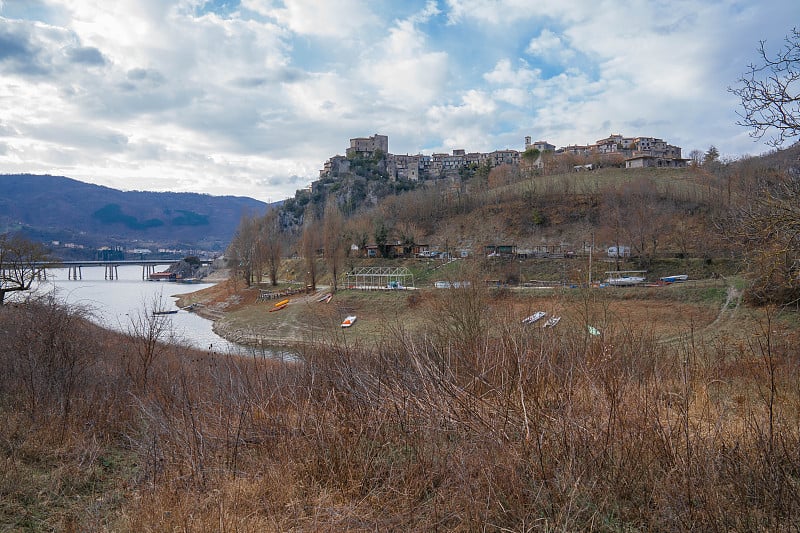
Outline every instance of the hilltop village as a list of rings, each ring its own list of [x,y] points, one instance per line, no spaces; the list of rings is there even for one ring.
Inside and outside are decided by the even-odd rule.
[[[529,171],[546,171],[548,166],[557,167],[571,166],[573,170],[590,170],[599,166],[614,166],[628,168],[661,167],[684,167],[689,160],[681,157],[681,148],[654,137],[626,137],[620,134],[613,134],[592,144],[567,146],[558,148],[546,141],[532,141],[530,136],[525,137],[524,150],[504,149],[487,153],[473,152],[468,153],[463,149],[454,149],[451,154],[443,153],[407,155],[393,154],[389,152],[388,136],[376,134],[369,137],[352,138],[344,156],[337,155],[327,160],[319,174],[320,179],[336,177],[349,172],[352,160],[358,158],[380,160],[390,179],[418,181],[425,179],[450,178],[462,175],[465,169],[491,168],[508,165]]]

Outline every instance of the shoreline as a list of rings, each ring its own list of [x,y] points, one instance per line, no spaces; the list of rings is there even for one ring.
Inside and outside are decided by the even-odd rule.
[[[260,348],[293,349],[300,348],[306,343],[298,339],[288,339],[285,337],[278,337],[255,334],[248,334],[236,327],[227,327],[218,320],[212,321],[212,329],[216,334],[230,342],[246,347],[253,348]]]
[[[176,298],[175,304],[180,308],[188,310],[207,320],[212,323],[212,331],[229,342],[249,348],[265,348],[288,349],[298,348],[305,344],[304,339],[285,331],[277,335],[268,333],[264,330],[248,332],[247,328],[237,324],[231,318],[234,311],[248,308],[255,303],[242,296],[242,291],[236,289],[235,283],[232,288],[228,269],[216,271],[202,281],[215,284],[211,287],[191,292],[172,295]],[[274,327],[268,331],[275,331]]]

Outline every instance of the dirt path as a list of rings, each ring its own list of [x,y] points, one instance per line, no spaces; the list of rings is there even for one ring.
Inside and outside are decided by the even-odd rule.
[[[710,324],[703,329],[705,330],[709,330],[718,326],[722,321],[726,312],[731,308],[731,304],[735,299],[735,304],[731,310],[732,313],[737,310],[741,302],[743,292],[730,285],[727,288],[726,300],[721,307],[716,319]]]
[[[712,333],[718,329],[731,314],[739,308],[743,295],[741,290],[737,289],[733,285],[728,285],[726,291],[726,299],[722,304],[714,320],[707,325],[703,327],[696,332],[701,334],[708,333]],[[686,335],[675,335],[660,340],[658,344],[672,344],[685,339]]]

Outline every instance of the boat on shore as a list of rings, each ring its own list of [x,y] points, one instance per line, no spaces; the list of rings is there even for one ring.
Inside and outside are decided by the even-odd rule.
[[[688,280],[688,275],[684,274],[679,275],[675,275],[662,277],[658,280],[665,283],[670,283],[683,282]]]
[[[290,300],[289,299],[285,299],[276,303],[273,307],[269,312],[274,312],[282,310],[287,306],[288,306]]]
[[[605,273],[608,277],[605,281],[606,284],[610,286],[622,287],[639,285],[645,282],[646,279],[644,275],[648,271],[611,271]]]
[[[353,315],[346,317],[341,324],[342,329],[343,328],[348,328],[352,326],[357,319],[357,316]]]
[[[172,272],[165,271],[163,272],[157,272],[151,273],[148,277],[149,281],[169,281],[173,282],[177,281],[177,277],[176,273]]]
[[[523,319],[522,322],[524,324],[534,324],[545,316],[546,316],[546,312],[542,311],[538,311],[533,314]]]

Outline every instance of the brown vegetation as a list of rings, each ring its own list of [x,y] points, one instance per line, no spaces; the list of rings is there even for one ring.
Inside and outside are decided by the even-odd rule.
[[[0,407],[7,422],[0,429],[0,443],[5,467],[0,477],[0,521],[4,528],[143,531],[184,530],[727,530],[789,530],[796,524],[800,501],[797,485],[799,370],[793,353],[797,334],[771,312],[763,313],[746,335],[728,339],[703,337],[687,315],[680,335],[665,339],[639,315],[626,318],[622,311],[639,308],[636,299],[627,307],[604,291],[574,292],[569,301],[549,300],[566,313],[564,325],[552,330],[521,325],[519,317],[532,303],[473,284],[470,288],[432,293],[409,302],[429,326],[412,329],[386,322],[380,342],[368,343],[333,337],[304,349],[298,363],[197,353],[171,346],[152,360],[148,380],[131,379],[124,361],[137,356],[141,338],[122,338],[95,328],[51,301],[0,308]],[[588,334],[587,323],[602,329],[600,337]],[[699,305],[697,323],[711,318]]]
[[[4,304],[6,295],[10,293],[28,291],[37,277],[44,271],[44,263],[52,260],[41,243],[31,241],[18,234],[2,233],[0,237],[0,307]]]

